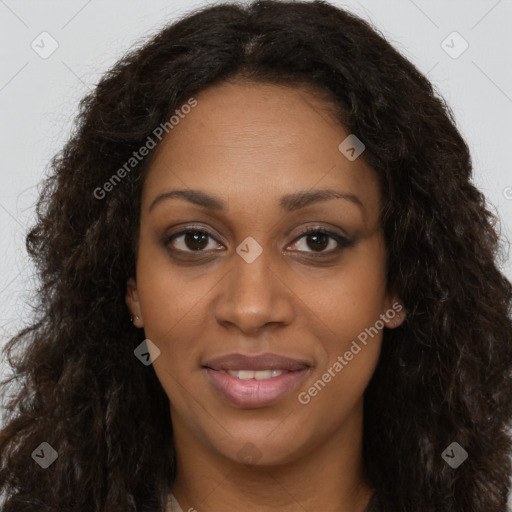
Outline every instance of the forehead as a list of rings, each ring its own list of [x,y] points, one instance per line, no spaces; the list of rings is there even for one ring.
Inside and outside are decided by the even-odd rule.
[[[334,116],[332,105],[313,89],[309,88],[247,82],[224,83],[208,88],[196,96],[197,104],[163,139],[155,154],[146,178],[143,195],[143,206],[157,194],[176,188],[201,188],[221,197],[230,197],[230,204],[239,196],[258,196],[260,201],[298,189],[335,187],[360,196],[362,201],[372,204],[379,201],[375,172],[360,158],[350,162],[337,148],[350,134]]]

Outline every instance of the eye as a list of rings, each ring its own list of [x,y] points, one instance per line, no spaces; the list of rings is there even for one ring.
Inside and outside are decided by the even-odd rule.
[[[194,229],[188,229],[175,234],[166,239],[166,246],[172,245],[171,250],[175,250],[185,252],[203,252],[207,250],[215,249],[215,247],[209,247],[209,238],[215,240],[210,233],[204,230]],[[217,246],[221,244],[217,244]]]
[[[299,252],[304,252],[309,253],[314,256],[320,256],[326,254],[336,254],[344,248],[353,246],[354,242],[339,234],[323,228],[311,227],[304,230],[295,240],[290,247]],[[224,247],[207,231],[203,229],[192,228],[178,232],[168,237],[164,241],[165,245],[172,251],[178,253],[204,253],[213,250],[219,250]],[[307,250],[308,246],[311,250]]]
[[[337,253],[344,248],[353,246],[354,242],[339,234],[322,228],[312,227],[303,231],[300,236],[296,239],[292,245],[296,247],[299,246],[299,252],[307,252],[320,255]],[[304,247],[312,248],[312,251],[304,250]],[[300,244],[301,240],[305,243]]]

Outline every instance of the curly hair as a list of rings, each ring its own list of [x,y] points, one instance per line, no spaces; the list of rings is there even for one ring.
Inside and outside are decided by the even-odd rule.
[[[381,216],[387,250],[386,273],[388,288],[396,291],[408,314],[400,328],[384,330],[380,358],[364,396],[363,457],[366,477],[378,496],[382,512],[505,512],[511,477],[512,359],[512,285],[499,270],[500,238],[496,228],[497,216],[489,211],[483,194],[471,183],[472,163],[468,147],[457,128],[453,113],[431,83],[368,22],[322,0],[307,2],[260,0],[245,6],[233,3],[199,9],[170,24],[122,57],[82,102],[70,140],[53,159],[36,208],[37,218],[26,238],[27,249],[36,266],[39,278],[33,323],[14,336],[4,349],[14,373],[2,382],[7,420],[0,434],[0,491],[6,495],[2,511],[163,511],[176,473],[169,401],[152,367],[141,365],[133,353],[145,334],[131,324],[124,298],[128,276],[135,275],[142,184],[154,150],[100,200],[95,193],[168,117],[192,96],[213,85],[239,76],[257,82],[295,86],[307,83],[328,94],[340,123],[365,143],[363,157],[378,176],[384,201]],[[44,441],[58,452],[58,460],[46,471],[34,465],[30,455]],[[444,461],[441,453],[454,441],[467,451],[468,459],[455,470]],[[19,385],[7,401],[8,385]]]

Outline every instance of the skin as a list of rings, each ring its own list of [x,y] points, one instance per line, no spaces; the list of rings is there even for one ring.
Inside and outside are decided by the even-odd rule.
[[[161,351],[152,365],[170,401],[178,470],[173,491],[183,510],[239,512],[241,502],[245,511],[310,511],[363,512],[373,491],[363,477],[362,454],[363,394],[379,358],[382,330],[307,404],[299,403],[297,394],[310,388],[347,351],[357,336],[400,300],[386,289],[385,273],[386,253],[379,215],[382,200],[374,171],[360,158],[350,162],[337,147],[350,133],[332,116],[329,103],[312,88],[269,85],[238,80],[211,87],[196,96],[198,104],[163,140],[151,162],[143,188],[136,275],[128,280],[126,301],[135,323]],[[202,366],[206,359],[235,352],[254,355],[270,352],[310,361],[312,366],[298,388],[272,405],[249,410],[232,404],[219,395]],[[279,208],[279,198],[288,193],[330,188],[358,196],[364,207],[342,198],[319,201],[287,214]],[[176,197],[158,201],[150,211],[150,204],[162,193],[185,188],[198,189],[226,201],[227,209],[223,213]],[[354,241],[354,245],[333,253],[338,244],[334,239],[315,240],[300,233],[307,226],[329,229]],[[264,251],[250,264],[235,251],[248,235],[254,238]],[[212,236],[197,244],[181,236],[166,244],[165,238],[191,226],[209,231]],[[384,317],[386,328],[396,328],[405,319],[405,311],[391,319]],[[241,460],[240,449],[253,454],[252,465]],[[315,260],[315,252],[328,254]],[[190,249],[201,245],[203,253]]]

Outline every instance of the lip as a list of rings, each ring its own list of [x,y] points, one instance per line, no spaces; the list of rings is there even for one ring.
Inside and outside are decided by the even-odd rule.
[[[303,367],[297,370],[293,370],[272,378],[261,380],[250,379],[246,380],[239,379],[221,371],[206,367],[205,369],[208,375],[210,381],[219,393],[233,405],[243,408],[258,408],[271,405],[290,393],[293,389],[297,387],[309,371],[310,367]]]
[[[233,353],[214,358],[206,361],[203,366],[217,371],[224,370],[251,370],[256,371],[270,369],[281,369],[290,371],[290,372],[304,369],[312,366],[308,361],[304,360],[287,357],[281,355],[270,353],[266,353],[256,356],[250,356],[238,353]]]

